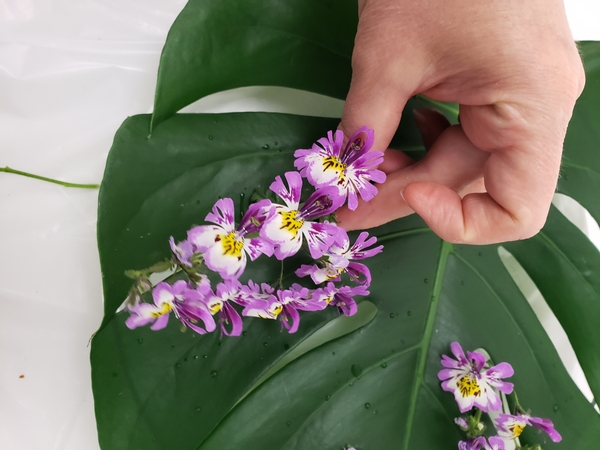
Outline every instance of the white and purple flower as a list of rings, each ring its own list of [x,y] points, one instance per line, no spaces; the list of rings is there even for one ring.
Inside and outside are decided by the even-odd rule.
[[[316,190],[300,208],[300,201],[302,186],[302,178],[298,172],[286,172],[285,177],[290,188],[286,188],[279,175],[270,186],[270,190],[283,199],[286,205],[274,204],[274,212],[265,221],[259,235],[274,246],[274,253],[277,259],[281,260],[297,253],[300,248],[304,239],[306,239],[311,256],[316,259],[322,256],[323,252],[330,248],[333,243],[339,240],[344,231],[335,224],[314,222],[311,220],[331,214],[344,202],[336,188],[328,187]]]
[[[298,277],[310,276],[316,285],[326,281],[339,281],[341,273],[347,273],[353,281],[368,287],[371,282],[371,275],[367,266],[360,263],[352,262],[352,260],[362,260],[373,256],[383,251],[383,245],[368,249],[376,243],[377,238],[373,236],[368,238],[368,232],[361,232],[354,243],[350,248],[348,235],[343,233],[340,245],[334,243],[324,254],[325,258],[318,261],[318,264],[308,265],[303,265],[295,272]]]
[[[270,243],[258,237],[260,229],[264,222],[273,214],[274,210],[269,200],[262,200],[251,205],[236,229],[234,218],[234,205],[232,199],[225,198],[217,201],[213,207],[212,212],[207,215],[205,220],[216,224],[195,227],[188,231],[188,240],[196,250],[202,253],[207,267],[212,270],[219,273],[223,279],[238,278],[244,271],[247,260],[247,254],[253,261],[263,253],[271,257],[273,249]],[[257,237],[248,237],[255,234]]]
[[[489,450],[505,450],[505,443],[503,439],[497,436],[489,437],[487,441],[485,437],[481,436],[480,437],[472,438],[465,441],[460,441],[458,445],[458,450],[482,450],[480,449]]]
[[[210,285],[207,278],[204,276],[196,288],[192,288],[189,284],[182,280],[177,281],[172,286],[164,282],[158,283],[152,291],[154,305],[147,303],[138,303],[129,307],[130,316],[126,321],[126,327],[132,329],[152,323],[151,330],[159,330],[166,327],[171,312],[186,326],[200,334],[214,331],[216,324],[204,300],[205,296],[210,290]],[[205,329],[197,325],[201,320],[204,324]]]
[[[357,295],[362,296],[369,295],[369,291],[363,286],[358,286],[354,287],[346,286],[336,287],[333,282],[329,282],[324,288],[320,288],[314,291],[314,296],[319,297],[319,300],[324,301],[329,305],[338,308],[339,312],[347,316],[351,316],[356,314],[358,307],[356,301],[352,298]]]
[[[280,290],[276,291],[277,299],[276,303],[280,306],[279,318],[280,316],[283,327],[287,329],[289,333],[294,333],[298,330],[300,319],[298,310],[309,311],[317,311],[325,309],[328,304],[322,296],[313,295],[314,293],[308,289],[297,284],[293,284],[290,289],[284,290]]]
[[[191,259],[194,253],[193,246],[189,241],[185,240],[180,242],[176,244],[174,238],[171,236],[169,240],[170,248],[178,263],[186,266],[191,268],[193,265]]]
[[[441,365],[446,368],[438,372],[438,377],[442,382],[443,390],[453,393],[462,414],[475,406],[485,412],[490,410],[499,411],[503,403],[493,387],[506,394],[510,394],[513,390],[513,384],[500,379],[514,375],[513,367],[505,361],[485,370],[486,359],[484,355],[478,352],[468,352],[468,360],[459,343],[454,341],[451,345],[451,350],[457,360],[455,360],[443,354]]]
[[[527,414],[509,415],[511,414],[500,414],[495,423],[498,430],[498,435],[505,439],[514,439],[520,436],[524,429],[528,425],[533,426],[542,430],[547,433],[553,442],[560,442],[562,439],[561,435],[556,431],[552,422],[550,419],[533,417]]]
[[[275,289],[266,283],[258,284],[249,279],[248,285],[241,288],[240,295],[233,300],[238,304],[244,307],[242,314],[243,316],[256,317],[264,319],[276,319],[281,311],[281,305],[274,294]]]
[[[344,135],[340,129],[335,132],[329,131],[327,137],[319,139],[310,149],[299,149],[293,154],[297,158],[294,164],[302,176],[306,177],[315,188],[320,188],[328,186],[335,186],[343,197],[348,199],[348,208],[354,211],[358,205],[358,193],[365,202],[371,200],[377,193],[377,189],[370,181],[383,183],[387,176],[381,171],[373,168],[383,162],[383,152],[377,151],[369,152],[374,142],[374,131],[365,126],[356,132],[350,138],[346,147],[342,150]]]
[[[217,285],[216,292],[210,291],[206,297],[206,303],[209,310],[212,315],[218,314],[222,334],[229,336],[239,336],[242,332],[243,325],[241,317],[231,303],[236,301],[242,294],[242,285],[236,279],[229,279]]]

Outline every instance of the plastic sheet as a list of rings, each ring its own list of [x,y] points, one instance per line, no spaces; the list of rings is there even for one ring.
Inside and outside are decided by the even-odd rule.
[[[100,322],[102,313],[102,290],[95,235],[97,191],[72,189],[0,172],[0,405],[0,448],[15,450],[28,449],[84,450],[98,448],[91,390],[88,341]],[[126,116],[151,111],[158,60],[167,31],[185,2],[184,0],[0,0],[0,165],[74,182],[99,183],[114,133]],[[208,97],[188,109],[194,111],[265,110],[336,116],[341,113],[341,102],[316,96],[309,97],[281,89],[249,88]],[[600,39],[600,4],[595,0],[569,0],[567,6],[577,39]]]

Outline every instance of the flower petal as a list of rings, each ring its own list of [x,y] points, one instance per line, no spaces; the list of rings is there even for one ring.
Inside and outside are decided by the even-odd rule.
[[[214,205],[211,213],[208,213],[204,220],[219,225],[228,232],[234,231],[235,227],[234,222],[234,217],[235,213],[233,201],[231,198],[224,198],[218,200]]]

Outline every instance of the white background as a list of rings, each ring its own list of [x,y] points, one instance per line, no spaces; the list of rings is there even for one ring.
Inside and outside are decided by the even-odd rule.
[[[97,191],[72,189],[0,172],[0,448],[14,450],[29,449],[85,450],[98,448],[91,390],[88,341],[102,319],[101,281],[95,235]],[[99,183],[114,133],[126,116],[151,112],[158,59],[169,28],[186,1],[173,0],[0,0],[0,165],[73,182]],[[280,89],[252,88],[211,96],[193,107],[193,111],[264,110],[339,116],[342,102],[326,99],[315,99]],[[600,0],[568,0],[566,4],[575,38],[600,40]],[[577,368],[567,354],[566,366]]]

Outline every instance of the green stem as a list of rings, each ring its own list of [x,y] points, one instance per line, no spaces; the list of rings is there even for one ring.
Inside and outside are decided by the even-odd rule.
[[[279,288],[282,289],[283,289],[283,282],[284,268],[284,264],[282,259],[281,263],[281,267],[279,279]]]
[[[521,405],[519,402],[518,397],[516,391],[513,390],[513,394],[515,399],[515,413],[518,414],[522,414],[526,412],[526,411]]]
[[[0,172],[10,173],[23,176],[40,180],[60,185],[66,187],[76,188],[93,189],[97,189],[101,186],[97,184],[84,184],[70,183],[41,176],[13,169],[7,166],[3,168],[0,167]]]
[[[477,408],[476,415],[475,413],[475,418],[478,424],[481,420],[482,412],[483,411]]]

